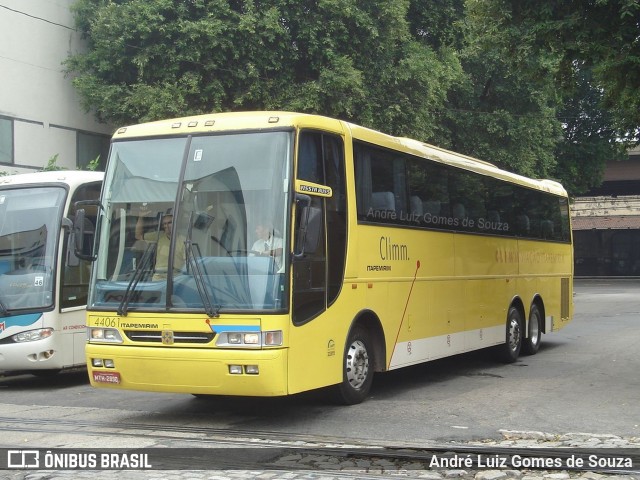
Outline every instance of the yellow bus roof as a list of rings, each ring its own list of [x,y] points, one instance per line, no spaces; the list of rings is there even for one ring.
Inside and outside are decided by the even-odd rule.
[[[533,179],[504,170],[488,162],[444,149],[413,139],[393,136],[351,123],[319,115],[280,111],[257,111],[255,112],[235,112],[215,113],[162,120],[123,127],[118,129],[113,136],[113,140],[157,136],[198,134],[229,131],[256,130],[265,130],[279,128],[317,128],[343,135],[348,131],[356,139],[418,156],[442,163],[532,188],[564,196],[568,194],[559,182],[547,179]]]

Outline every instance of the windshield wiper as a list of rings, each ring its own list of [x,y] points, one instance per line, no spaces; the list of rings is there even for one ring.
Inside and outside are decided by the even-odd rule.
[[[117,311],[118,315],[123,316],[127,316],[128,305],[132,296],[132,292],[135,292],[138,284],[144,275],[144,274],[148,272],[147,268],[154,256],[156,245],[155,241],[148,244],[140,261],[137,265],[133,275],[128,285]]]
[[[193,213],[192,211],[189,220],[189,226],[185,243],[185,248],[187,267],[191,269],[198,292],[204,305],[205,311],[209,318],[218,318],[221,305],[214,306],[210,298],[203,280],[204,275],[200,268],[199,262],[202,258],[198,246],[192,242],[192,233],[194,224],[193,217]]]
[[[196,244],[193,243],[189,237],[185,242],[185,250],[187,263],[192,272],[195,284],[204,306],[205,312],[209,318],[218,318],[221,305],[214,306],[210,298],[203,279],[204,275],[200,267],[199,260],[202,258]]]

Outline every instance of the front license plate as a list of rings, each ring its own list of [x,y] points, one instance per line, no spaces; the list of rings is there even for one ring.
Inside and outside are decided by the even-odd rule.
[[[120,374],[117,372],[95,372],[94,370],[93,375],[94,382],[98,383],[102,383],[119,384],[120,382]]]

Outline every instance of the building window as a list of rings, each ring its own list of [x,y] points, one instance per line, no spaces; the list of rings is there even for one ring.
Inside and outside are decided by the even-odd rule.
[[[105,169],[109,148],[110,137],[102,135],[93,134],[84,132],[77,132],[77,167],[80,169],[87,169],[89,163],[99,157],[98,167],[97,171],[104,171]]]
[[[13,121],[9,119],[0,117],[0,163],[13,163],[13,153],[14,149],[13,142]]]

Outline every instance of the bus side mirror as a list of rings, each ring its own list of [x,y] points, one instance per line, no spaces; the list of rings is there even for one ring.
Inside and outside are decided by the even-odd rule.
[[[307,254],[313,254],[317,249],[320,239],[322,220],[322,212],[321,208],[312,206],[310,196],[303,194],[296,194],[297,212],[297,220],[295,248],[293,256],[295,260],[300,260]]]
[[[89,261],[94,261],[96,257],[93,251],[93,241],[88,241],[87,236],[91,240],[93,240],[95,233],[95,228],[91,222],[91,221],[86,218],[84,209],[77,209],[69,244],[73,246],[73,253],[78,258]]]
[[[64,230],[66,235],[68,236],[66,244],[65,259],[65,264],[70,267],[76,267],[80,264],[80,260],[75,253],[74,226],[72,220],[66,217],[63,217],[62,222],[62,226]]]
[[[84,208],[86,206],[90,208],[90,212],[94,218],[98,216],[100,210],[102,210],[102,206],[99,200],[81,200],[74,203],[74,207],[76,212],[69,242],[73,247],[74,255],[83,260],[90,261],[95,261],[97,257],[94,251],[94,242],[96,231],[96,227],[89,219]]]

